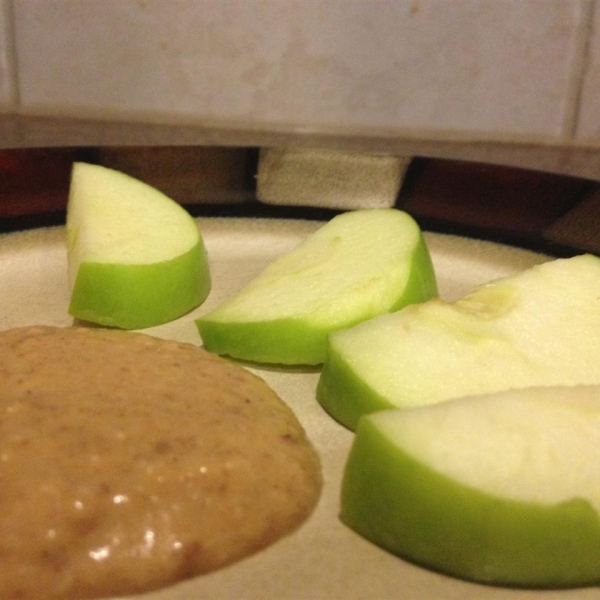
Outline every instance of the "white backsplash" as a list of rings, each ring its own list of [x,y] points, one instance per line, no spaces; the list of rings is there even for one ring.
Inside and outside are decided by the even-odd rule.
[[[351,134],[371,132],[429,141],[442,140],[536,143],[564,146],[579,143],[600,147],[600,9],[594,0],[241,0],[0,0],[0,113],[52,117],[298,132]],[[11,64],[12,50],[9,25],[14,25],[15,64]],[[18,73],[18,94],[14,86]]]
[[[11,8],[12,8],[10,0],[0,0],[0,113],[8,113],[17,110],[18,106],[16,71],[16,66],[14,58],[13,34]]]

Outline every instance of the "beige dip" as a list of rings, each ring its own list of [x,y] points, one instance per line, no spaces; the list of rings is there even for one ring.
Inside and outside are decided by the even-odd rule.
[[[318,459],[294,415],[262,380],[229,361],[213,356],[192,345],[166,341],[139,334],[100,329],[35,327],[0,332],[0,597],[4,600],[38,598],[87,598],[134,593],[154,589],[226,565],[260,549],[298,527],[314,508],[322,486]]]

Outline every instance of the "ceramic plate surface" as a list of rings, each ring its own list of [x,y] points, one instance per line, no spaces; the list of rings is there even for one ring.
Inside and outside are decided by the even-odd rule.
[[[330,418],[318,405],[315,395],[319,369],[258,368],[254,365],[245,365],[264,379],[294,411],[320,454],[325,484],[319,505],[311,517],[299,530],[260,553],[222,570],[155,592],[134,597],[138,600],[244,600],[331,600],[352,599],[463,600],[474,599],[565,600],[598,598],[598,590],[540,591],[513,590],[472,584],[433,573],[388,554],[356,535],[338,521],[339,493],[343,468],[353,435]],[[316,222],[291,220],[202,218],[198,220],[208,251],[214,288],[205,304],[180,319],[144,332],[161,337],[202,344],[193,320],[234,293],[279,255],[291,249],[321,224]],[[0,329],[37,324],[68,326],[73,322],[67,313],[68,299],[65,232],[63,227],[55,227],[0,235]],[[436,271],[441,298],[450,300],[460,297],[477,284],[515,273],[548,259],[543,255],[513,247],[447,235],[425,233]]]

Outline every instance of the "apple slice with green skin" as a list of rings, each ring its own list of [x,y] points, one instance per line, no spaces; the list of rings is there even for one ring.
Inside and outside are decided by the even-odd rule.
[[[590,255],[581,255],[573,258],[552,260],[518,274],[480,286],[453,304],[434,299],[332,334],[329,339],[328,355],[317,387],[317,397],[324,408],[341,423],[353,429],[362,414],[393,407],[407,408],[434,403],[452,398],[536,385],[600,384],[600,258]]]
[[[424,566],[460,578],[497,585],[529,587],[571,587],[600,583],[600,386],[557,387],[529,388],[455,400],[410,410],[391,409],[362,417],[345,468],[341,499],[341,520],[359,534],[390,552]]]
[[[366,209],[341,214],[329,221],[289,253],[278,258],[234,297],[196,322],[205,347],[216,353],[256,362],[303,365],[321,364],[325,358],[326,338],[329,332],[402,307],[410,303],[427,300],[437,293],[436,280],[429,254],[418,225],[407,213],[394,209]]]
[[[139,329],[157,325],[175,319],[201,304],[210,291],[210,275],[206,252],[197,224],[185,209],[156,189],[123,173],[100,166],[76,162],[73,167],[67,212],[67,254],[71,296],[69,312],[73,317],[102,325],[127,329]]]

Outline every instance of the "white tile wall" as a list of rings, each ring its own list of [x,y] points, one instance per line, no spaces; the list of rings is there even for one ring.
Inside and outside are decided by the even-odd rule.
[[[11,8],[10,0],[0,0],[0,113],[8,113],[17,109],[17,93],[16,72],[13,51],[12,22]]]
[[[379,128],[414,137],[563,142],[573,128],[588,0],[234,0],[13,0],[22,113],[249,126],[280,127],[296,130],[353,130]]]
[[[590,25],[589,42],[585,63],[581,92],[579,118],[576,131],[576,140],[580,143],[600,146],[600,2],[596,1]]]

